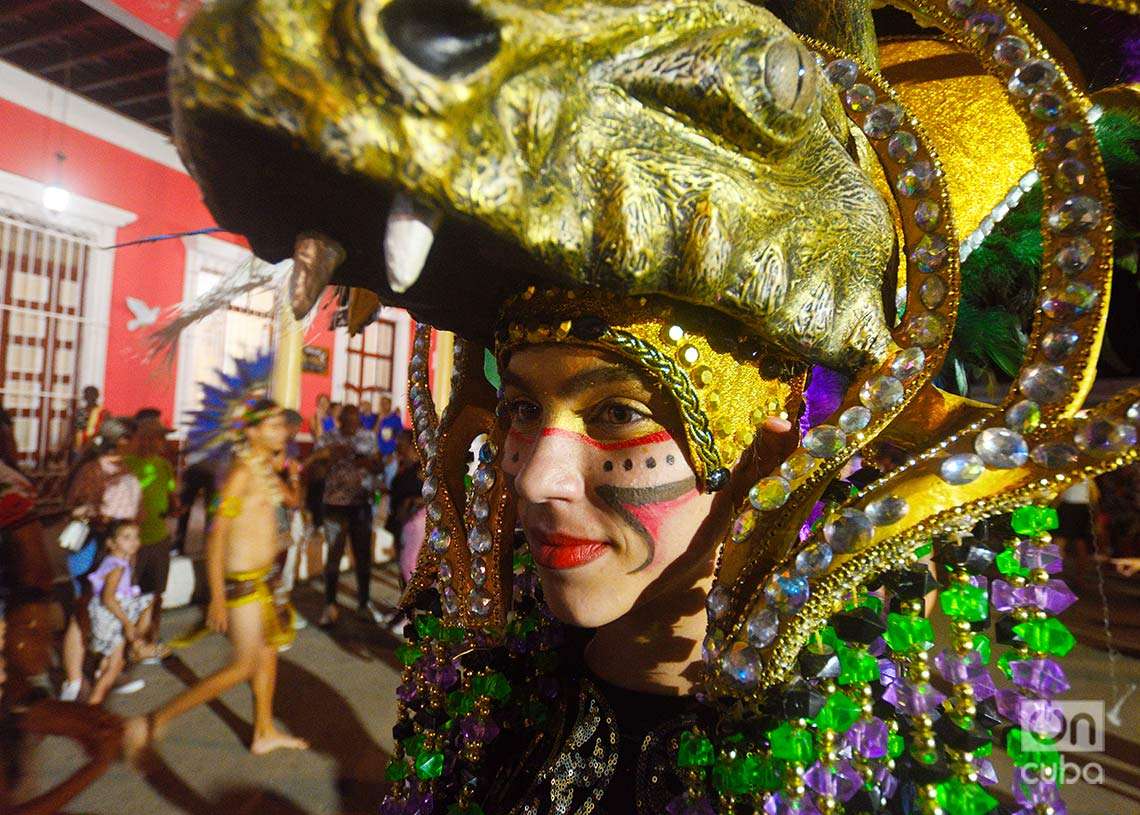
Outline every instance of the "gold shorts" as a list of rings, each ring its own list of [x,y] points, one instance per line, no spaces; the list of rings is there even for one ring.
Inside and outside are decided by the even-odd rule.
[[[289,602],[277,602],[274,589],[280,575],[274,566],[261,569],[229,573],[225,577],[225,589],[226,607],[233,608],[256,602],[261,605],[262,614],[263,634],[266,644],[275,647],[291,644],[295,637],[294,617],[296,613]]]

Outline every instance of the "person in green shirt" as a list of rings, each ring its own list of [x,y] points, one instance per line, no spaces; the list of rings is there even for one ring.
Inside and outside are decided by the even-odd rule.
[[[166,518],[177,512],[175,469],[163,454],[166,435],[170,432],[157,417],[144,417],[135,436],[133,453],[124,459],[126,466],[138,478],[142,491],[139,519],[140,548],[136,558],[136,574],[138,584],[143,593],[153,593],[154,601],[149,629],[142,636],[146,653],[143,660],[149,661],[169,654],[169,650],[158,642],[159,624],[163,593],[168,579],[171,556],[171,537]]]

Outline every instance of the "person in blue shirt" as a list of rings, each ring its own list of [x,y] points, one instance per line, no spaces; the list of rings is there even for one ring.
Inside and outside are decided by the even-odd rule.
[[[379,451],[382,458],[386,459],[396,453],[397,441],[400,432],[405,428],[399,411],[393,409],[392,398],[386,395],[381,397],[377,435]]]
[[[369,401],[360,403],[360,421],[361,425],[365,430],[372,431],[376,429],[378,421],[380,417],[376,412],[375,407],[375,403]]]

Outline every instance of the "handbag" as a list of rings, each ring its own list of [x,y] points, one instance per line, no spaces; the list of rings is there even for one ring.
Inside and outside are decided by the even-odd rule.
[[[58,542],[61,548],[74,553],[79,551],[90,537],[90,527],[87,521],[80,519],[71,519],[61,532],[58,538]]]

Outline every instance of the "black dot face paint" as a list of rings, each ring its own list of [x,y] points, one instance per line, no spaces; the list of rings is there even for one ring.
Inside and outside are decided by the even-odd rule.
[[[672,454],[668,454],[665,459],[667,465],[675,465],[675,456]]]
[[[603,465],[603,470],[606,472],[612,472],[614,468],[614,465],[612,461],[606,460]]]
[[[645,465],[648,469],[654,469],[656,466],[656,462],[655,458],[651,456],[646,460]]]
[[[623,463],[623,468],[626,472],[633,470],[633,463],[631,459],[626,459]]]

